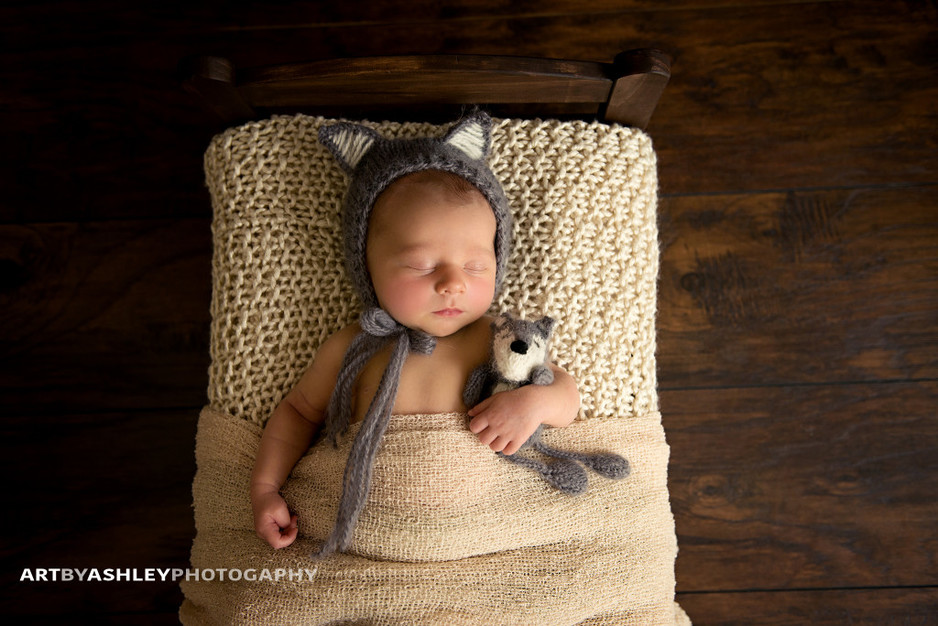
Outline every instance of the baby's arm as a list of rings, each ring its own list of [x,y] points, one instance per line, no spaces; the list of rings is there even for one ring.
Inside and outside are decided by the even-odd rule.
[[[478,436],[480,441],[494,450],[509,455],[517,451],[541,424],[557,427],[568,426],[577,416],[581,404],[576,382],[566,371],[551,363],[555,381],[549,385],[527,385],[515,390],[495,394],[469,410],[470,430]]]
[[[297,535],[296,514],[291,514],[279,491],[298,460],[305,454],[324,421],[326,408],[347,348],[357,331],[357,327],[349,327],[333,335],[321,346],[313,363],[298,383],[279,404],[268,421],[260,443],[251,480],[250,493],[256,533],[274,548],[286,547],[294,541]]]

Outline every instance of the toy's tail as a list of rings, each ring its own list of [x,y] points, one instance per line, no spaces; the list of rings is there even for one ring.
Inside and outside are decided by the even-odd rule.
[[[616,454],[608,453],[593,453],[589,454],[573,452],[554,448],[539,440],[532,445],[533,449],[548,456],[581,463],[601,476],[611,479],[622,479],[630,474],[630,463],[624,458]]]
[[[560,491],[573,495],[577,495],[586,491],[588,483],[588,479],[585,470],[578,464],[572,460],[560,460],[548,463],[527,457],[519,453],[511,455],[505,455],[499,452],[499,456],[506,460],[539,473],[546,482]]]
[[[602,476],[611,479],[622,479],[630,474],[630,466],[626,459],[618,455],[610,453],[579,453],[555,448],[544,443],[540,436],[544,428],[542,424],[531,436],[521,450],[530,449],[557,460],[548,463],[525,456],[519,452],[509,456],[498,453],[504,459],[537,472],[552,486],[565,493],[577,495],[586,491],[588,484],[588,477],[581,464]]]

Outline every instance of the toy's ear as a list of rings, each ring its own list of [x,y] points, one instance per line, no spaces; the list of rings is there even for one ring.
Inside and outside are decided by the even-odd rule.
[[[474,160],[482,160],[487,156],[491,141],[490,133],[491,129],[491,119],[487,114],[479,112],[467,117],[453,126],[444,138],[443,142],[456,148]]]
[[[494,331],[499,331],[512,323],[512,318],[510,314],[506,313],[502,313],[492,321],[491,326]]]
[[[361,125],[349,123],[339,123],[321,127],[318,134],[320,142],[332,153],[346,172],[351,173],[363,157],[381,137],[376,131]]]
[[[536,322],[537,327],[545,336],[549,336],[555,324],[555,320],[549,316],[545,316]]]

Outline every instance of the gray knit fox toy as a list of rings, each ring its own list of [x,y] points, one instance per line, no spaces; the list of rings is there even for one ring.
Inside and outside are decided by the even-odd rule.
[[[491,360],[473,371],[464,390],[464,403],[471,408],[485,398],[499,392],[514,389],[527,384],[548,385],[553,382],[553,371],[546,365],[550,336],[555,320],[546,316],[536,321],[527,321],[514,318],[508,314],[502,314],[492,324]],[[587,473],[580,464],[607,478],[618,479],[626,477],[630,470],[628,461],[619,455],[608,453],[578,453],[553,448],[542,441],[541,435],[545,426],[541,424],[517,453],[510,455],[499,454],[502,458],[537,472],[552,486],[565,493],[576,495],[586,491],[588,483]],[[555,460],[549,463],[521,454],[521,450],[531,449]]]

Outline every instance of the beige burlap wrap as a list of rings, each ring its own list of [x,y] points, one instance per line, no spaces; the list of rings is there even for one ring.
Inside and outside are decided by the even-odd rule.
[[[658,415],[608,420],[588,420],[545,434],[553,444],[581,450],[613,450],[631,459],[632,475],[621,483],[593,477],[588,493],[575,498],[559,493],[530,472],[500,460],[466,431],[464,415],[393,416],[376,464],[372,491],[354,535],[351,552],[313,562],[308,555],[332,528],[350,436],[337,448],[321,443],[298,464],[283,494],[300,516],[304,539],[276,553],[255,536],[246,492],[260,427],[207,408],[201,416],[197,445],[199,472],[194,488],[198,537],[192,552],[192,567],[247,571],[290,571],[295,580],[183,582],[187,600],[181,612],[184,623],[239,624],[529,624],[533,626],[569,624],[675,624],[677,608],[673,600],[676,543],[666,489],[667,448]],[[453,459],[443,467],[438,458]]]
[[[201,414],[196,450],[198,469],[193,488],[197,534],[192,547],[192,569],[237,571],[242,580],[186,581],[181,617],[186,624],[686,624],[688,619],[674,602],[674,562],[677,548],[667,489],[667,449],[657,407],[654,347],[657,252],[655,155],[648,136],[634,129],[583,122],[495,120],[490,166],[505,188],[515,219],[515,244],[503,290],[492,307],[532,317],[548,313],[560,321],[552,345],[553,358],[578,380],[583,403],[578,421],[546,435],[554,445],[587,451],[610,450],[629,458],[633,474],[619,482],[591,475],[589,492],[576,498],[557,493],[530,471],[500,460],[467,431],[465,415],[393,416],[377,459],[371,493],[348,552],[313,562],[307,556],[332,527],[352,430],[338,448],[318,444],[298,464],[282,492],[300,519],[300,540],[276,552],[255,536],[247,490],[262,425],[281,398],[294,385],[325,337],[357,317],[359,306],[342,270],[339,210],[345,183],[343,172],[315,138],[322,118],[292,115],[249,124],[216,136],[204,158],[214,210],[214,281],[210,405]],[[445,129],[428,125],[387,123],[373,126],[388,137],[442,134]],[[302,580],[267,580],[256,573],[316,570]]]

